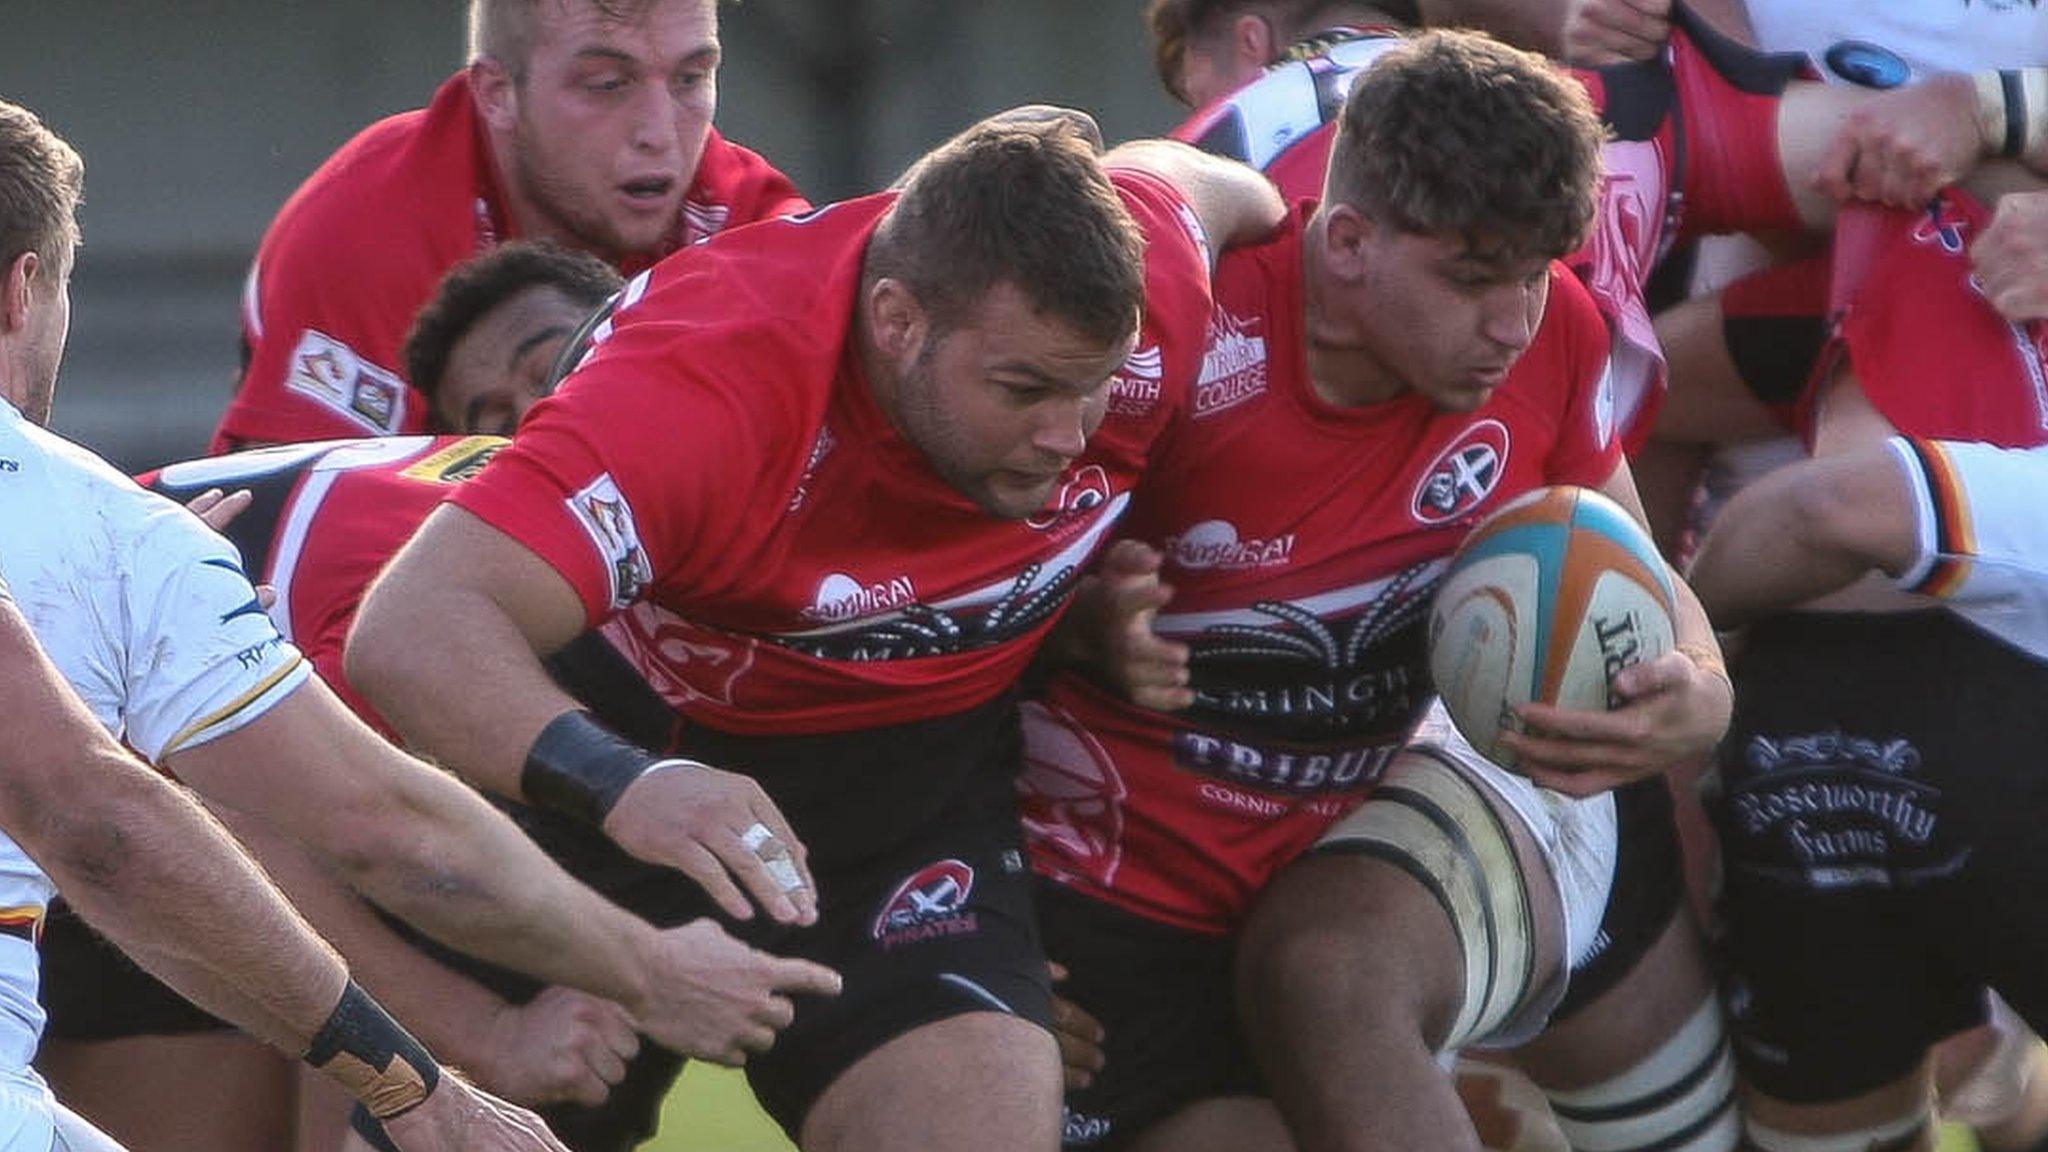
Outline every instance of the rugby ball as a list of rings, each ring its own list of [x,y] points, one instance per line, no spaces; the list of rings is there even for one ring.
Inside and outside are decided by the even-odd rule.
[[[1428,631],[1430,666],[1437,690],[1458,729],[1477,750],[1502,766],[1512,766],[1513,756],[1497,744],[1499,735],[1519,725],[1511,709],[1529,701],[1603,711],[1620,703],[1610,687],[1613,676],[1628,666],[1659,657],[1674,647],[1673,592],[1669,572],[1650,537],[1628,512],[1596,491],[1564,486],[1536,489],[1509,503],[1480,523],[1457,550],[1434,602]]]

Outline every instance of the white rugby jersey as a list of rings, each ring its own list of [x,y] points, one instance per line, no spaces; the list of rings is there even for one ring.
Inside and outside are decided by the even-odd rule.
[[[1748,0],[1747,9],[1760,47],[1768,51],[1806,52],[1828,80],[1880,79],[1892,65],[1861,46],[1889,53],[1918,80],[1932,74],[2048,64],[2048,4],[2040,0]]]
[[[304,682],[310,669],[261,609],[232,546],[175,503],[145,491],[90,452],[26,421],[13,406],[0,399],[0,574],[49,657],[104,725],[152,763],[233,731],[257,717]],[[43,1024],[34,947],[26,937],[0,934],[0,1068],[24,1066],[32,1055]],[[0,830],[0,922],[25,923],[38,919],[54,889],[48,877]]]

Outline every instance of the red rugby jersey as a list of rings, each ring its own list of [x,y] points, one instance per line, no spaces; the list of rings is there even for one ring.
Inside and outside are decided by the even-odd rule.
[[[398,352],[415,316],[450,268],[517,235],[499,189],[487,141],[465,72],[443,83],[428,107],[380,120],[353,138],[311,175],[282,208],[266,234],[244,287],[243,328],[248,361],[237,392],[216,429],[211,450],[218,453],[248,442],[283,442],[420,432],[430,425],[426,401],[405,382]],[[758,156],[712,131],[687,194],[671,249],[733,226],[807,208],[789,180]],[[622,269],[630,275],[652,263],[652,256]]]
[[[271,614],[281,634],[295,643],[321,676],[352,710],[388,736],[394,734],[371,707],[350,688],[343,674],[344,643],[367,587],[454,485],[473,477],[507,440],[482,436],[410,436],[284,445],[175,464],[138,478],[146,486],[183,503],[209,488],[250,490],[253,502],[224,532],[239,550],[252,581],[272,585],[279,599]]]
[[[514,444],[452,499],[513,537],[559,571],[580,594],[591,624],[644,601],[687,617],[645,630],[631,658],[685,718],[740,735],[845,731],[955,713],[991,699],[1014,684],[1120,513],[1160,431],[1183,408],[1211,311],[1205,253],[1184,201],[1165,185],[1141,173],[1117,172],[1114,183],[1146,235],[1147,314],[1137,349],[1113,383],[1107,417],[1045,511],[1026,521],[998,521],[952,490],[880,412],[851,355],[851,326],[866,240],[893,200],[887,193],[749,229],[682,252],[631,283],[587,360],[524,421]],[[648,622],[639,608],[621,617],[629,629]]]
[[[1779,92],[1800,69],[1799,58],[1755,54],[1690,21],[1681,21],[1660,57],[1644,64],[1570,73],[1586,88],[1614,133],[1603,149],[1605,175],[1594,233],[1566,263],[1582,280],[1612,331],[1616,392],[1624,435],[1632,446],[1645,438],[1666,381],[1664,360],[1642,293],[1658,262],[1681,236],[1723,232],[1797,229],[1801,223],[1781,174],[1775,129]],[[1194,114],[1172,136],[1208,150],[1238,158],[1265,172],[1289,199],[1320,198],[1338,115],[1355,78],[1402,39],[1393,29],[1364,29],[1313,57],[1284,63]]]
[[[1846,208],[1838,220],[1833,250],[1832,305],[1836,320],[1816,380],[1829,380],[1845,360],[1876,409],[1901,432],[1917,438],[1980,441],[2003,447],[2032,447],[2048,442],[2048,323],[2013,324],[1999,315],[1984,298],[1967,251],[1992,216],[1987,208],[1968,193],[1946,190],[1924,209],[1909,211],[1862,205]],[[1801,427],[1811,436],[1812,393],[1802,409]]]
[[[1274,242],[1225,254],[1217,271],[1212,339],[1191,414],[1167,439],[1117,532],[1161,548],[1176,596],[1156,620],[1160,633],[1191,644],[1195,707],[1177,715],[1136,708],[1076,673],[1063,673],[1026,712],[1026,764],[1019,801],[1037,868],[1050,877],[1139,914],[1201,931],[1229,931],[1271,874],[1364,796],[1432,697],[1424,640],[1428,603],[1451,553],[1475,521],[1523,491],[1545,484],[1603,485],[1621,463],[1608,384],[1606,329],[1584,288],[1553,265],[1549,303],[1536,339],[1489,401],[1473,413],[1443,412],[1413,393],[1366,407],[1339,410],[1318,399],[1306,380],[1300,214]]]

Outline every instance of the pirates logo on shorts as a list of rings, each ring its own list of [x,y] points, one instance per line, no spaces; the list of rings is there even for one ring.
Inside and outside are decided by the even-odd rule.
[[[975,871],[959,859],[945,859],[927,865],[903,881],[883,905],[874,922],[871,935],[886,949],[930,939],[971,934],[978,930],[978,916],[965,910],[974,887]]]

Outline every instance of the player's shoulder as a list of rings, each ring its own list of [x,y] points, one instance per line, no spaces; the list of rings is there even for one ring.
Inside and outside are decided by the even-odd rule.
[[[1574,356],[1605,355],[1610,343],[1607,325],[1598,305],[1583,282],[1561,262],[1553,261],[1548,268],[1548,292],[1544,315],[1539,327],[1538,342],[1549,341]]]
[[[317,259],[327,270],[324,275],[354,275],[396,263],[387,259],[391,252],[436,239],[451,230],[476,231],[476,169],[479,153],[475,116],[466,76],[459,74],[442,85],[428,106],[379,119],[345,143],[305,180],[281,208],[264,236],[259,259],[265,268],[296,260]]]
[[[713,129],[707,137],[684,212],[700,217],[691,221],[703,235],[711,235],[732,227],[807,210],[810,206],[798,191],[793,181],[758,152],[733,142]]]

